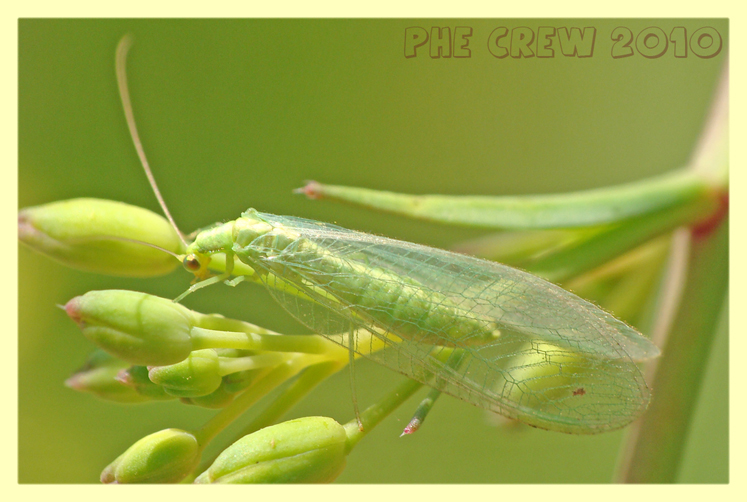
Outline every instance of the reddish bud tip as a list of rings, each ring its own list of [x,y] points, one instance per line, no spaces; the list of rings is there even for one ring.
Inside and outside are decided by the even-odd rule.
[[[77,297],[75,297],[69,301],[67,303],[64,307],[64,309],[68,316],[77,324],[82,327],[84,323],[80,314],[80,309],[79,302],[80,296]]]
[[[38,232],[34,227],[29,218],[28,212],[25,210],[20,210],[18,216],[18,223],[19,239],[22,241],[28,241],[30,236]]]
[[[83,378],[81,375],[75,374],[65,380],[64,384],[67,387],[74,390],[81,391],[85,389]]]
[[[307,181],[305,186],[301,188],[294,190],[294,192],[305,195],[311,199],[319,199],[323,197],[322,190],[322,186],[318,182],[312,181]]]
[[[129,370],[130,369],[123,369],[115,376],[115,380],[125,385],[133,387],[135,386],[135,382]]]

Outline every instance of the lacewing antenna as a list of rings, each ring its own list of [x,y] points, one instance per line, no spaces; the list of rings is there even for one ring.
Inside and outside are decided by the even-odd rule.
[[[132,107],[127,83],[126,70],[126,58],[133,41],[132,36],[128,34],[121,39],[117,47],[116,54],[116,70],[119,92],[130,134],[145,173],[157,199],[165,215],[177,233],[181,241],[186,247],[187,243],[183,234],[176,224],[159,190],[153,174],[146,157],[137,129]]]

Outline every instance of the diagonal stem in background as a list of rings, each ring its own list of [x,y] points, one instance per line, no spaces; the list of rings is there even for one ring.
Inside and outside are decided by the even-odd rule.
[[[708,122],[691,161],[692,169],[711,178],[720,193],[722,208],[712,219],[690,229],[691,249],[684,272],[685,276],[683,293],[662,347],[663,356],[656,364],[654,380],[654,397],[647,413],[630,429],[616,481],[632,483],[674,483],[677,479],[712,344],[716,335],[721,313],[728,295],[729,243],[728,206],[728,69],[724,69]]]
[[[658,363],[654,380],[655,393],[649,410],[631,432],[623,465],[618,480],[631,483],[670,483],[676,480],[706,365],[728,287],[728,220],[724,220],[712,238],[699,240],[693,243],[687,270],[687,277],[684,294],[661,358]]]

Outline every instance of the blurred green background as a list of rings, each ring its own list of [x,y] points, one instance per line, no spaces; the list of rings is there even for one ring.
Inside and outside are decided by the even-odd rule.
[[[21,207],[81,196],[119,200],[159,211],[128,135],[116,88],[113,51],[125,32],[135,35],[128,68],[132,100],[144,145],[167,203],[184,231],[236,217],[246,208],[316,219],[387,236],[445,247],[481,232],[438,226],[321,201],[310,201],[291,192],[307,179],[411,193],[506,194],[562,192],[625,182],[672,170],[686,163],[701,130],[718,77],[727,57],[728,24],[726,20],[471,20],[20,20],[19,46],[19,198]],[[56,305],[92,289],[136,289],[173,299],[187,287],[190,279],[180,271],[161,279],[134,280],[74,272],[22,247],[19,256],[19,479],[20,483],[95,483],[102,468],[140,437],[165,427],[196,428],[215,412],[169,402],[123,407],[68,390],[63,383],[93,348]],[[603,483],[611,480],[623,432],[583,438],[520,427],[496,427],[481,410],[444,396],[416,436],[398,438],[418,401],[413,399],[376,429],[353,451],[339,483]],[[727,333],[723,330],[716,341],[679,482],[728,482]],[[555,53],[554,59],[495,59],[487,49],[488,35],[498,26],[595,27],[594,57],[579,59]],[[620,25],[637,32],[654,25],[666,32],[683,25],[689,35],[702,26],[714,26],[724,39],[725,49],[715,58],[674,58],[672,45],[662,58],[611,58],[611,32]],[[204,312],[218,312],[287,333],[304,331],[259,286],[243,284],[235,289],[217,286],[186,298],[186,306]],[[417,57],[408,59],[402,54],[406,27],[471,26],[471,58],[430,58],[424,45]],[[344,423],[353,417],[348,376],[344,371],[326,382],[288,416],[325,415]],[[358,397],[364,407],[397,383],[401,377],[364,361],[356,372]]]

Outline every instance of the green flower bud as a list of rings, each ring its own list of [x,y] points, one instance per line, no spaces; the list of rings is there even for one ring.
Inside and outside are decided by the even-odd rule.
[[[167,393],[179,397],[194,397],[205,396],[215,391],[221,384],[220,365],[218,355],[214,349],[204,349],[192,351],[186,359],[173,365],[153,367],[149,369],[149,379],[154,383],[163,387]]]
[[[182,402],[202,407],[214,409],[222,408],[230,404],[238,394],[250,387],[261,376],[266,373],[260,369],[258,370],[248,370],[232,373],[223,377],[220,387],[211,394],[204,396],[192,398],[183,398]],[[219,355],[224,355],[218,349]]]
[[[130,365],[100,350],[96,350],[91,356],[85,365],[65,381],[66,386],[81,392],[87,392],[105,400],[122,403],[136,403],[149,401],[149,398],[140,394],[132,387],[124,384],[117,378],[119,373]]]
[[[204,396],[189,398],[181,398],[183,403],[211,409],[221,409],[232,403],[237,394],[247,389],[265,371],[261,370],[248,370],[231,373],[223,377],[220,386],[213,392]],[[251,351],[232,349],[214,349],[219,357],[245,357],[256,353]]]
[[[234,401],[236,394],[228,391],[224,383],[213,392],[205,396],[190,398],[183,398],[180,400],[184,403],[210,409],[218,409],[226,407]]]
[[[122,384],[131,388],[138,394],[150,400],[168,400],[175,399],[176,397],[166,393],[162,387],[150,381],[148,374],[148,368],[144,366],[133,366],[120,372],[116,378]]]
[[[165,218],[148,210],[115,201],[81,198],[47,204],[21,210],[18,217],[19,239],[33,249],[71,267],[91,272],[122,276],[146,277],[162,275],[172,271],[180,265],[179,260],[162,251],[143,244],[123,241],[115,238],[131,239],[155,245],[180,255],[183,246],[176,232]]]
[[[222,452],[210,468],[196,479],[195,483],[318,483],[331,482],[341,473],[345,465],[347,452],[345,429],[333,419],[324,417],[305,417],[265,428],[244,437]]]
[[[197,467],[201,454],[201,449],[195,436],[188,432],[177,429],[167,429],[149,435],[139,440],[102,471],[101,478],[101,483],[177,483],[190,474]]]
[[[263,374],[264,374],[262,370],[246,370],[226,375],[223,380],[223,385],[228,393],[237,393],[244,390],[254,383],[257,378]]]
[[[65,309],[67,313],[80,327],[84,335],[99,347],[111,354],[134,365],[147,365],[158,366],[174,364],[187,358],[193,348],[190,332],[194,324],[194,317],[190,310],[172,301],[138,292],[115,290],[89,292],[82,296],[75,297],[66,304]]]

